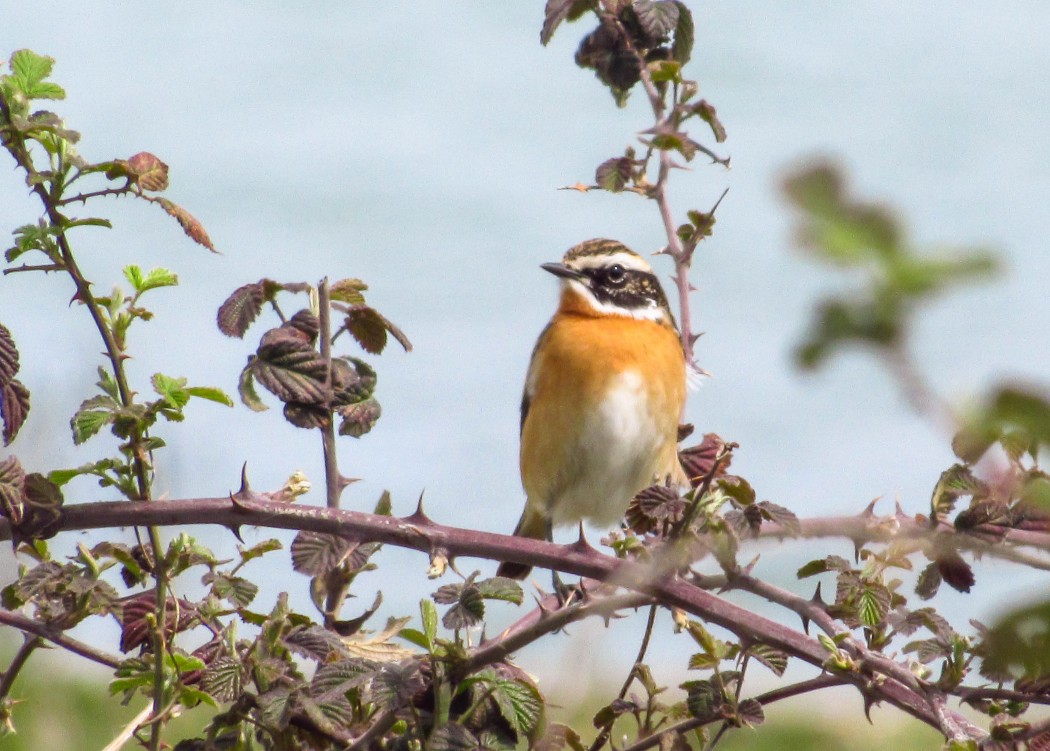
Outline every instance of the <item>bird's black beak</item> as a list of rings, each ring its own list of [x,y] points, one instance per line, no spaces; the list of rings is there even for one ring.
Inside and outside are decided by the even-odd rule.
[[[541,265],[541,268],[561,278],[572,280],[578,280],[582,279],[584,275],[580,272],[569,268],[561,263],[546,263]]]

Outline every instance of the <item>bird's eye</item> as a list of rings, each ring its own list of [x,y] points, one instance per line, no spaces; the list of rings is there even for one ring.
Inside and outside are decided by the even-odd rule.
[[[608,282],[615,285],[619,285],[623,283],[626,277],[625,270],[620,264],[614,264],[606,271],[606,277]]]

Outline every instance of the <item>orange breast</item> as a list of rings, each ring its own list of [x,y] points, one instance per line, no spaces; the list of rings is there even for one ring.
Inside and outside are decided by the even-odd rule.
[[[671,324],[625,317],[594,314],[584,309],[575,309],[566,297],[539,344],[529,370],[527,386],[531,404],[522,428],[520,460],[523,483],[531,506],[564,522],[578,517],[618,518],[633,494],[652,482],[652,473],[682,478],[676,454],[677,426],[685,398],[685,360],[678,336]],[[593,444],[607,441],[620,458],[611,464]],[[630,413],[638,403],[645,405],[620,421],[609,410],[622,409]],[[596,490],[613,497],[588,499],[588,494]],[[631,431],[639,432],[638,440],[632,443]],[[628,472],[632,461],[638,468]]]

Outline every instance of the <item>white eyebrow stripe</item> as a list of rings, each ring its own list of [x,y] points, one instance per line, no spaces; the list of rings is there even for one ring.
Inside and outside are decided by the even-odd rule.
[[[652,268],[645,260],[638,256],[633,254],[619,252],[607,255],[585,256],[571,260],[565,265],[578,270],[587,270],[619,264],[627,269],[648,273],[652,273]]]

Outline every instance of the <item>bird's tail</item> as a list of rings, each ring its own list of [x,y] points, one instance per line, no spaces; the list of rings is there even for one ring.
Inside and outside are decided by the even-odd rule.
[[[549,524],[543,515],[534,511],[527,505],[513,533],[516,536],[542,540],[549,538]],[[533,567],[526,564],[511,562],[502,562],[497,569],[497,576],[521,580],[527,576]]]

